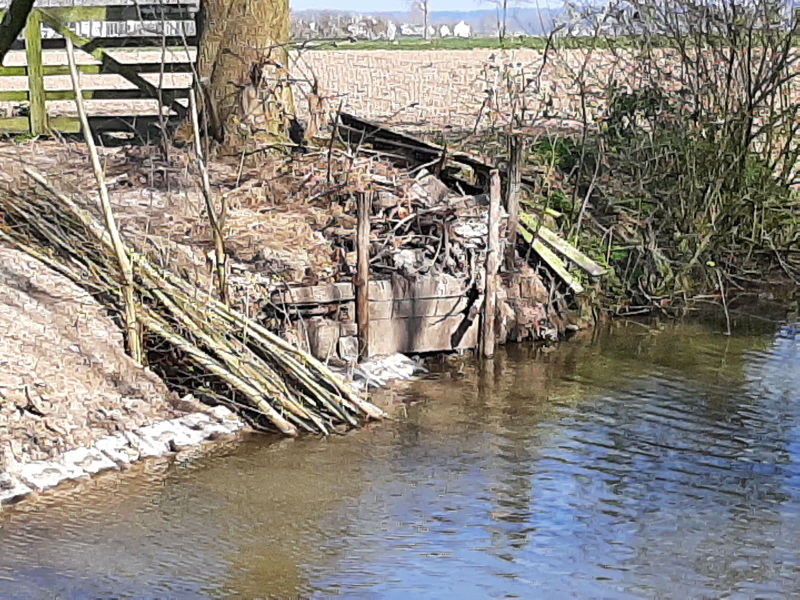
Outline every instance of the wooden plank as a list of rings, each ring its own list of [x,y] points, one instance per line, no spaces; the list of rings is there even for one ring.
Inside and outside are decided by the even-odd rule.
[[[13,102],[24,102],[28,100],[28,91],[14,90],[16,91],[0,91],[0,101]]]
[[[108,90],[82,90],[83,99],[106,100],[150,99],[140,89],[131,90],[106,89]],[[19,90],[12,91],[0,91],[0,101],[15,102],[22,102],[27,101],[29,96],[27,91]],[[62,100],[74,100],[75,95],[73,90],[48,90],[44,92],[44,96],[47,101]],[[188,96],[189,88],[164,88],[163,93],[164,99],[177,98],[184,98]]]
[[[27,76],[27,68],[23,66],[6,67],[0,66],[0,77],[7,76]]]
[[[540,223],[538,219],[532,215],[524,213],[520,215],[520,221],[533,233],[540,238],[555,250],[593,277],[598,277],[604,275],[606,270],[554,232]]]
[[[132,51],[145,49],[160,50],[163,44],[167,47],[184,47],[184,42],[191,50],[197,43],[197,36],[187,34],[186,36],[174,35],[168,35],[163,38],[159,35],[144,35],[136,36],[126,35],[91,38],[91,49],[101,48],[115,50],[128,50]],[[43,39],[43,49],[65,49],[65,42],[62,35]],[[83,37],[73,33],[78,37]]]
[[[188,62],[173,62],[164,64],[163,73],[193,73],[192,64]],[[124,63],[133,67],[139,74],[148,73],[161,73],[161,63]],[[98,64],[86,64],[77,66],[79,71],[86,74],[116,74],[116,72]],[[27,76],[27,66],[0,66],[0,77],[9,76]],[[65,65],[43,65],[43,76],[63,75],[61,76],[69,75],[68,67]]]
[[[464,296],[415,299],[404,299],[385,301],[375,301],[371,299],[369,306],[370,319],[385,319],[436,316],[443,317],[462,313],[468,305],[468,299]]]
[[[99,133],[109,131],[126,132],[139,132],[147,128],[160,126],[158,115],[127,115],[115,116],[97,115],[90,116],[89,120],[92,130]],[[70,134],[80,133],[80,122],[76,116],[66,117],[50,117],[49,122],[50,130]],[[172,126],[177,121],[177,117],[170,117],[169,122]]]
[[[65,38],[69,38],[77,47],[85,51],[108,68],[113,70],[127,79],[154,99],[159,99],[158,89],[139,75],[133,66],[119,62],[115,59],[104,49],[94,47],[91,40],[77,35],[70,31],[63,23],[43,10],[39,10],[42,21]],[[164,103],[180,117],[185,117],[187,109],[174,99]]]
[[[50,119],[50,124],[51,130],[63,133],[79,133],[81,130],[80,120],[77,116],[71,117],[66,117],[63,116],[59,117],[54,117]]]
[[[295,287],[274,292],[271,297],[271,301],[278,306],[287,305],[324,304],[336,302],[345,302],[354,300],[355,296],[353,283],[346,282],[333,284],[299,287]]]
[[[406,353],[416,353],[437,352],[477,347],[479,327],[477,318],[468,328],[455,348],[451,347],[451,337],[465,318],[461,314],[448,317],[422,317],[403,319],[374,320],[370,322],[370,332],[369,345],[373,355],[383,355],[397,352]]]
[[[369,295],[371,302],[411,300],[437,299],[462,295],[466,293],[467,279],[447,276],[426,276],[412,282],[402,277],[395,277],[390,280],[370,280]],[[343,282],[339,283],[314,286],[296,287],[272,292],[271,301],[278,305],[293,305],[322,304],[351,301],[355,299],[354,286],[350,283]]]
[[[565,283],[575,294],[579,294],[583,293],[584,289],[581,284],[570,275],[563,261],[548,247],[544,244],[527,229],[521,225],[518,231],[525,241],[531,244],[533,249],[539,256]]]
[[[71,22],[80,21],[106,21],[106,7],[100,6],[65,6],[63,7],[47,7],[48,13],[57,18],[63,21]],[[41,4],[38,8],[44,8]]]
[[[21,134],[28,133],[30,125],[28,117],[5,117],[0,119],[0,134]]]
[[[89,6],[77,6],[47,7],[48,12],[63,21],[69,22],[92,21],[104,21],[108,22],[121,21],[173,21],[187,21],[193,19],[197,8],[189,4],[176,4],[163,6],[142,4],[141,6],[128,5],[106,6],[93,5]],[[46,8],[40,4],[38,8]]]
[[[48,129],[43,73],[40,11],[34,8],[29,15],[24,32],[28,78],[30,134],[39,135],[46,133]]]
[[[82,96],[84,99],[109,100],[149,99],[148,95],[140,89],[103,89],[99,90],[82,90]],[[189,88],[162,88],[162,98],[166,101],[170,101],[175,98],[186,98],[189,94]],[[67,90],[55,90],[45,92],[46,100],[74,100],[75,96],[73,91]]]
[[[443,275],[427,275],[411,281],[403,277],[395,277],[383,284],[389,287],[382,296],[376,295],[370,296],[374,299],[381,297],[400,299],[404,298],[413,299],[436,298],[461,295],[466,292],[467,278],[460,278]]]
[[[451,153],[443,146],[427,142],[417,137],[404,133],[399,132],[348,113],[341,112],[340,117],[340,132],[351,135],[348,141],[352,144],[366,143],[371,145],[377,150],[395,151],[417,166],[439,160],[444,155],[447,163],[455,163],[468,166],[475,172],[479,181],[488,183],[489,172],[497,167],[476,156],[463,152]],[[522,177],[521,182],[532,187],[536,182],[529,178]],[[501,168],[501,174],[505,175],[505,171]]]
[[[465,296],[416,299],[376,300],[370,297],[369,306],[369,319],[388,319],[421,317],[434,316],[444,317],[463,313],[469,305],[469,299]],[[343,319],[353,318],[356,313],[354,300],[340,303],[306,304],[302,305],[294,304],[286,305],[291,315],[298,314],[306,318],[316,316],[329,316],[336,315]],[[370,285],[370,290],[375,289]]]
[[[409,134],[401,133],[348,113],[342,112],[339,117],[344,131],[350,131],[363,138],[365,143],[387,143],[397,148],[408,150],[412,156],[423,161],[431,161],[441,157],[445,147],[427,142]],[[448,154],[447,159],[467,165],[478,171],[488,174],[493,166],[476,157],[463,153]]]

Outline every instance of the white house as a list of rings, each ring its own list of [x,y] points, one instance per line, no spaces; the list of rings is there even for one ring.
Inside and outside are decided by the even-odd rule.
[[[443,38],[446,37],[450,37],[452,34],[449,26],[445,24],[440,27],[439,32],[439,36]]]
[[[453,31],[453,36],[461,38],[471,38],[471,26],[462,20],[454,26]]]

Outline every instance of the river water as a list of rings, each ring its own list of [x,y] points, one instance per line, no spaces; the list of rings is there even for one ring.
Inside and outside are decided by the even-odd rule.
[[[140,466],[122,476],[110,474],[0,514],[0,598],[434,598],[800,598],[800,335],[750,320],[726,338],[717,327],[698,324],[660,326],[624,322],[548,350],[511,346],[485,366],[470,361],[448,366],[403,390],[397,402],[397,420],[331,439],[277,440],[256,436],[192,460]]]

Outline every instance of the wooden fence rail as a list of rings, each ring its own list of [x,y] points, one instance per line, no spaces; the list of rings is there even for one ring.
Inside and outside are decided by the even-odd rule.
[[[31,13],[18,48],[24,48],[24,64],[19,64],[20,53],[7,55],[6,66],[0,65],[0,134],[44,134],[52,132],[75,133],[81,131],[77,114],[56,114],[75,112],[71,107],[52,110],[52,102],[74,100],[74,93],[67,79],[66,54],[59,51],[67,37],[93,60],[88,64],[79,64],[79,71],[89,77],[81,96],[89,102],[90,120],[94,131],[117,131],[140,132],[153,125],[182,119],[186,112],[186,100],[191,83],[196,40],[194,18],[198,4],[177,0],[151,4],[125,0],[92,0],[94,6],[52,6],[60,0],[42,0]],[[135,106],[131,101],[148,100],[145,106]],[[120,89],[120,77],[126,87]]]

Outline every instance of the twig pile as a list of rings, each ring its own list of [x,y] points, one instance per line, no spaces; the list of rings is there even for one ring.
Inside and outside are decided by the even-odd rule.
[[[127,251],[134,266],[134,282],[138,321],[145,335],[145,347],[151,367],[165,375],[169,382],[207,398],[225,401],[253,417],[254,424],[276,429],[287,435],[295,435],[300,431],[328,433],[338,425],[356,426],[370,418],[382,418],[382,411],[359,397],[321,363],[261,326],[167,271],[156,268],[146,257]],[[0,238],[46,263],[101,298],[106,306],[119,316],[124,309],[122,290],[124,280],[114,253],[110,237],[96,217],[56,190],[38,173],[26,169],[25,174],[37,183],[38,187],[21,185],[0,195],[0,209],[5,223],[0,225]]]
[[[484,195],[474,196],[458,194],[450,189],[438,178],[422,169],[416,179],[393,186],[375,185],[371,209],[371,231],[370,268],[373,276],[390,276],[398,273],[408,278],[429,274],[444,274],[462,277],[464,273],[474,273],[477,266],[483,264],[487,236],[486,213],[489,199]],[[336,227],[326,228],[325,234],[335,248],[348,248],[353,242],[354,216],[346,213]]]

